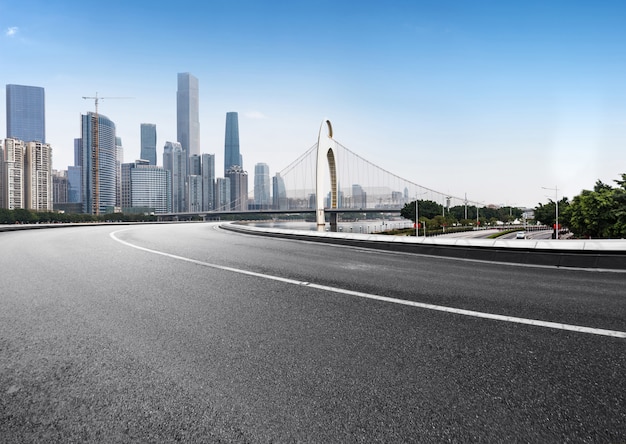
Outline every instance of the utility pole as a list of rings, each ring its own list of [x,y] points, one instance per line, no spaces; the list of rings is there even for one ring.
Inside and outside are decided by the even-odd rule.
[[[100,196],[99,187],[100,183],[99,178],[99,119],[98,108],[99,100],[110,99],[127,99],[131,97],[98,97],[97,91],[95,96],[83,96],[82,99],[94,100],[95,104],[95,113],[92,117],[93,136],[92,137],[92,151],[91,155],[92,159],[91,165],[92,175],[92,190],[93,194],[92,207],[92,213],[96,215],[100,215]]]

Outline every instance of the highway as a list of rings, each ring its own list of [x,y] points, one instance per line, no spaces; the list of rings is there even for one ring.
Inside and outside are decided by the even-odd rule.
[[[215,223],[77,227],[0,233],[0,441],[8,443],[51,442],[421,442],[626,442],[626,273],[587,271],[456,260],[248,235],[223,230]]]

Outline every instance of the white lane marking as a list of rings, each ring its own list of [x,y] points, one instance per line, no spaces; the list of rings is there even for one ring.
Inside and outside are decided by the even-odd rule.
[[[114,240],[129,247],[143,251],[211,268],[280,282],[294,285],[305,286],[325,291],[403,305],[461,315],[500,321],[530,325],[568,331],[614,337],[626,339],[626,332],[587,327],[561,323],[545,321],[501,315],[417,302],[383,296],[328,286],[271,275],[209,263],[135,245],[118,238],[115,234],[127,230],[121,230],[110,233],[110,237]]]

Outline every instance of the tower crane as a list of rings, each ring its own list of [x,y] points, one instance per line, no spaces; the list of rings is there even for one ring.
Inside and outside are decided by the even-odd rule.
[[[92,115],[92,126],[93,130],[92,143],[92,151],[91,155],[92,159],[91,165],[92,175],[92,213],[98,216],[100,212],[99,171],[99,119],[98,110],[99,100],[110,99],[129,99],[132,97],[99,97],[97,91],[95,96],[84,96],[81,98],[88,100],[94,100],[95,106],[95,114]]]

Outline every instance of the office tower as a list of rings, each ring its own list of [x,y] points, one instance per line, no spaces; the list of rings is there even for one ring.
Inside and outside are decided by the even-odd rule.
[[[230,178],[216,178],[216,210],[221,211],[229,211],[230,209],[231,196],[230,189]]]
[[[52,150],[49,144],[38,142],[26,142],[24,146],[24,186],[25,208],[38,211],[50,211],[53,209],[52,202],[53,198],[52,187]]]
[[[83,155],[82,138],[75,138],[74,141],[74,165],[72,166],[81,166],[83,163],[82,157]]]
[[[112,212],[116,206],[117,162],[116,128],[114,123],[104,115],[90,112],[85,115],[81,115],[82,141],[82,194],[83,212],[90,214],[96,214]]]
[[[25,142],[35,141],[45,143],[45,99],[44,88],[39,87],[7,84],[6,87],[6,108],[7,138],[12,138],[21,140]]]
[[[156,165],[152,165],[146,160],[137,160],[136,162],[130,163],[124,163],[122,166],[122,190],[121,195],[123,212],[134,213],[149,213],[162,214],[171,212],[171,176],[170,171]]]
[[[187,168],[188,159],[180,143],[167,141],[164,147],[163,162],[164,169],[170,171],[171,179],[171,188],[172,212],[178,213],[187,211],[187,194],[186,190]]]
[[[226,114],[225,137],[225,147],[224,170],[225,174],[231,167],[236,165],[243,168],[241,160],[239,140],[238,115],[237,112],[229,112]]]
[[[211,154],[202,154],[202,169],[201,173],[202,177],[202,197],[203,195],[202,208],[203,211],[210,211],[216,209],[215,200],[215,155]]]
[[[82,166],[68,166],[67,176],[68,180],[68,203],[78,203],[82,202]]]
[[[230,195],[231,199],[230,206],[230,210],[235,211],[244,211],[248,210],[248,177],[247,172],[237,165],[232,165],[226,173],[226,177],[230,180]]]
[[[140,142],[141,146],[140,157],[143,160],[147,160],[150,165],[157,165],[157,155],[156,148],[157,140],[156,125],[148,123],[143,123],[140,125],[141,137]]]
[[[362,186],[358,184],[352,184],[352,204],[348,205],[353,208],[367,208],[367,194],[364,190]]]
[[[3,155],[0,161],[0,168],[1,172],[0,177],[2,183],[0,197],[0,208],[11,209],[25,208],[24,191],[24,142],[17,139],[7,138],[4,142]]]
[[[271,186],[269,170],[269,166],[264,163],[259,163],[255,165],[254,190],[254,202],[257,209],[269,209],[271,202],[271,195],[270,188]]]
[[[177,102],[177,140],[181,145],[184,152],[187,157],[193,154],[200,154],[199,106],[199,92],[198,79],[189,73],[178,73],[178,79]]]
[[[59,203],[68,203],[68,183],[67,170],[52,170],[52,196],[53,207]]]
[[[277,174],[272,178],[272,183],[273,209],[284,210],[289,209],[284,180],[279,173],[275,173]]]

